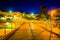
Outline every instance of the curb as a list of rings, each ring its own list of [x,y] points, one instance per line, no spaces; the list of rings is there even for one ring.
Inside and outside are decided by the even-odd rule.
[[[19,27],[9,33],[8,35],[4,36],[4,39],[2,40],[8,40],[19,28]],[[24,24],[25,23],[20,23],[22,24],[18,26],[20,26]]]

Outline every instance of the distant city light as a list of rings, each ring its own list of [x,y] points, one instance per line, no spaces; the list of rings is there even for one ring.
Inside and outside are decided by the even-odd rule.
[[[34,13],[31,13],[31,15],[34,15]]]
[[[7,19],[3,17],[0,19],[4,20]]]
[[[11,24],[8,22],[6,22],[6,25]]]
[[[9,12],[10,13],[12,13],[11,9]]]

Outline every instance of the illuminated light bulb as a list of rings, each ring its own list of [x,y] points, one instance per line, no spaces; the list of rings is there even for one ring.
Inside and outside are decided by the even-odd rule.
[[[31,15],[34,15],[34,13],[31,13]]]
[[[0,19],[5,20],[6,18],[1,17],[3,18]]]
[[[8,22],[6,22],[6,25],[11,24]]]
[[[10,13],[12,13],[11,9],[9,12]]]

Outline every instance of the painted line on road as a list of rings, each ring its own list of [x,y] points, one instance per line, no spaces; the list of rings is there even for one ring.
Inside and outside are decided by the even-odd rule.
[[[33,31],[30,23],[28,21],[30,29],[32,36],[32,40],[36,40],[34,39],[35,37],[34,36],[34,32]]]
[[[44,31],[43,29],[40,33],[35,36],[35,37],[44,32]],[[34,22],[34,24],[35,24],[35,23]]]

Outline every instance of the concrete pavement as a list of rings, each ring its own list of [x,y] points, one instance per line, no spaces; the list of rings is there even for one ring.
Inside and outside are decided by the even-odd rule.
[[[59,32],[58,28],[57,30],[54,30],[54,28],[51,29],[51,27],[47,27],[45,23],[45,25],[37,22],[38,23],[34,23],[37,25],[46,30],[50,32],[50,37],[51,39],[49,40],[60,40],[60,35],[55,32]],[[48,34],[48,33],[47,32],[47,34]]]
[[[32,22],[34,23],[30,22],[25,22],[15,33],[7,40],[60,40],[60,38],[58,38],[55,34],[50,32],[51,31],[48,31],[43,28],[40,27],[42,26],[37,25],[40,23],[36,23]]]

